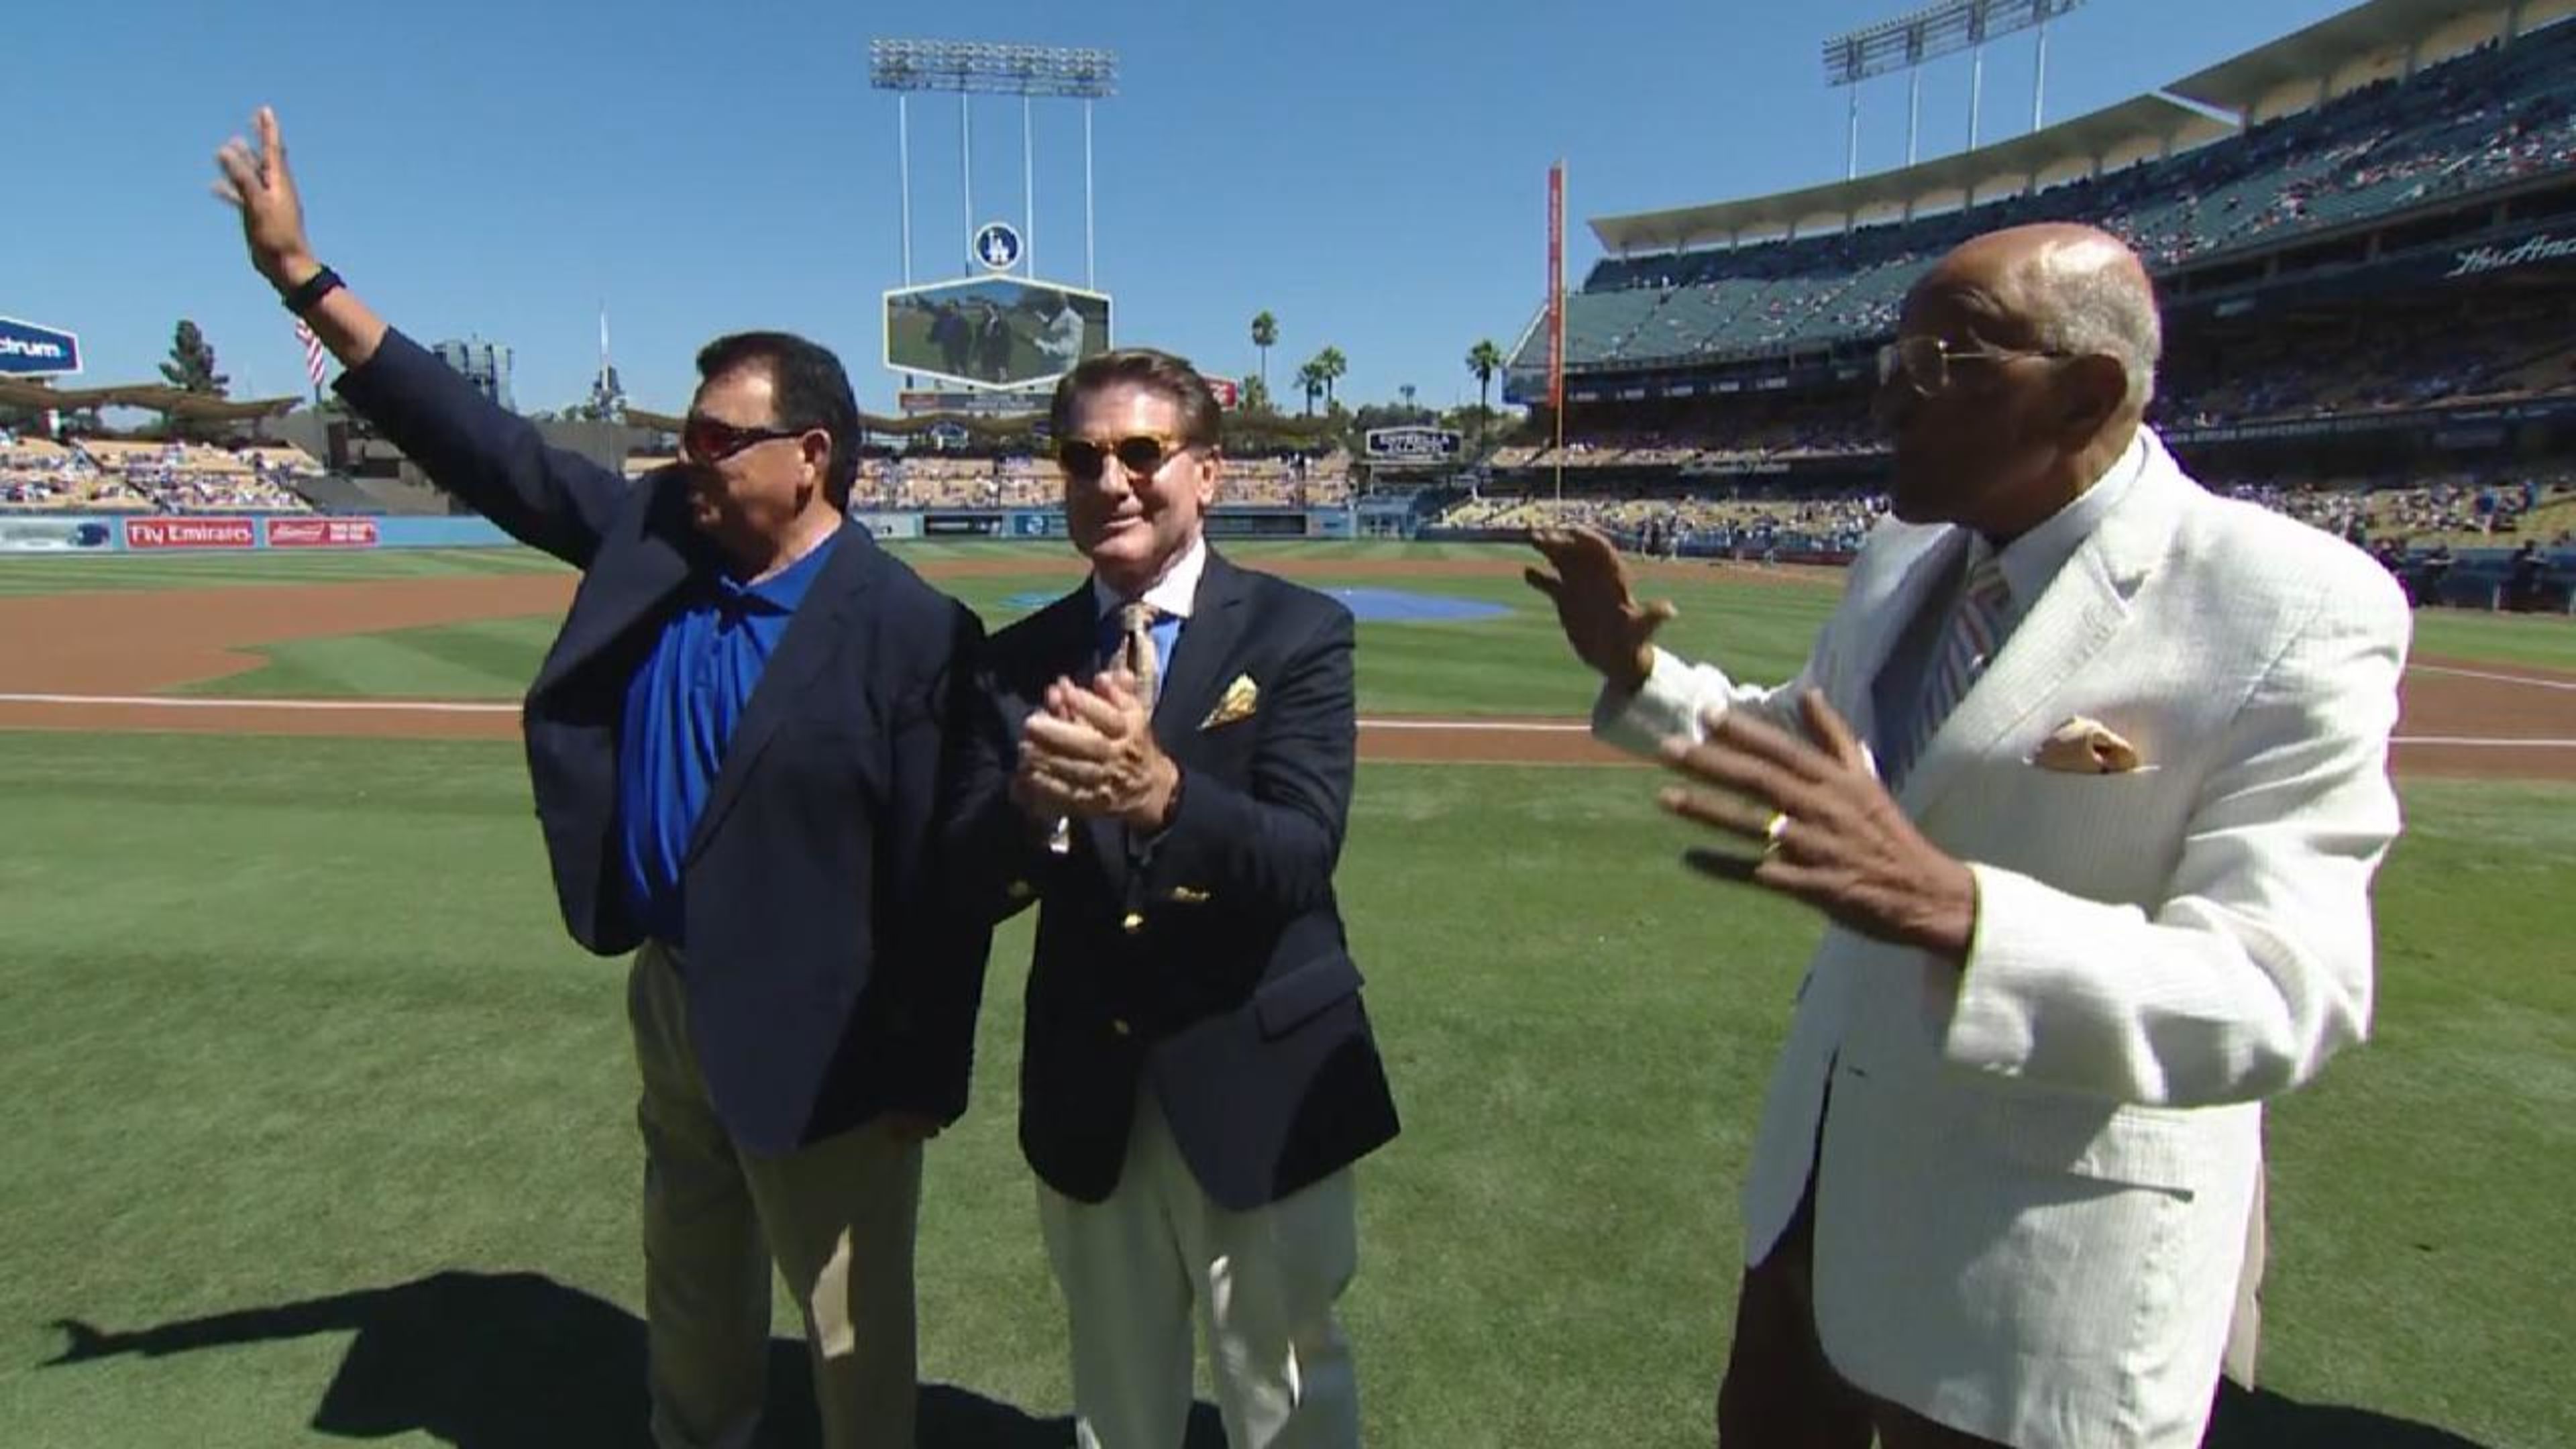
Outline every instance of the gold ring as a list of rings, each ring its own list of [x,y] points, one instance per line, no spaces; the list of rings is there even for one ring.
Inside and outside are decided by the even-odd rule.
[[[1783,811],[1775,810],[1766,823],[1763,831],[1765,855],[1775,852],[1781,847],[1783,838],[1790,823],[1790,817]]]

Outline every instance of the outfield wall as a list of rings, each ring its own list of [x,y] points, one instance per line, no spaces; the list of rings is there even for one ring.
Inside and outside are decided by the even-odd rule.
[[[190,514],[106,515],[0,514],[0,554],[221,552],[501,547],[516,543],[492,523],[474,516],[442,516]],[[851,516],[879,538],[947,541],[1064,539],[1067,530],[1061,510],[997,509],[992,510],[860,511]],[[1207,531],[1214,539],[1349,539],[1359,534],[1351,510],[1229,509],[1208,514]]]
[[[476,517],[294,514],[84,515],[0,515],[0,554],[214,552],[493,547],[516,544],[495,525]]]

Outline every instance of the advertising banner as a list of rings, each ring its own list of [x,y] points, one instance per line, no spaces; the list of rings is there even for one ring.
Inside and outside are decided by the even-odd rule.
[[[1455,461],[1462,451],[1463,437],[1457,430],[1418,425],[1405,425],[1368,430],[1364,440],[1365,456],[1372,461],[1402,464],[1430,465]]]
[[[0,515],[0,553],[44,553],[68,551],[101,551],[113,548],[116,533],[108,521],[95,518],[71,517],[33,517]]]
[[[850,521],[867,529],[874,537],[882,540],[916,538],[921,535],[921,517],[916,513],[877,510],[856,511],[849,515]]]
[[[203,549],[251,549],[257,546],[256,521],[247,517],[213,516],[152,516],[123,519],[125,547],[130,550]]]
[[[267,544],[273,548],[374,548],[381,542],[377,520],[370,517],[274,518],[267,521]]]
[[[70,332],[16,319],[0,317],[0,375],[32,376],[74,374],[81,371],[78,337]]]
[[[927,513],[922,515],[920,521],[921,536],[926,538],[949,537],[991,537],[1003,532],[1004,516],[998,513],[966,514]]]
[[[900,390],[897,395],[898,409],[906,418],[944,414],[1002,418],[1037,416],[1045,412],[1051,400],[1051,394],[1041,391],[1001,392],[961,390]]]

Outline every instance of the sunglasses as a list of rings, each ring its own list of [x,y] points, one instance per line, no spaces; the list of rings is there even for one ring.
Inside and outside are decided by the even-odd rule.
[[[1103,474],[1108,459],[1114,456],[1130,476],[1149,477],[1157,473],[1172,459],[1197,446],[1181,440],[1152,435],[1134,435],[1106,443],[1070,438],[1058,444],[1056,459],[1068,475],[1081,482],[1094,482]]]
[[[679,437],[683,456],[698,463],[711,463],[723,460],[760,443],[800,437],[813,429],[799,428],[739,427],[702,415],[692,415],[685,420]]]

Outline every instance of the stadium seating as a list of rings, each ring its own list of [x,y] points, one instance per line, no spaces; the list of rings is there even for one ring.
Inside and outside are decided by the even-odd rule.
[[[22,437],[0,448],[0,507],[115,512],[311,512],[312,504],[293,489],[293,481],[320,475],[320,468],[303,450],[272,445],[236,450],[134,439],[86,438],[67,444]]]
[[[1062,472],[1051,458],[1023,456],[987,457],[928,453],[864,457],[852,493],[852,507],[901,510],[948,509],[1043,508],[1057,506],[1063,495]],[[1338,507],[1350,501],[1353,463],[1346,453],[1336,451],[1319,458],[1279,457],[1229,457],[1217,507]],[[629,477],[671,459],[629,458]]]
[[[2552,25],[2504,48],[2484,47],[2400,81],[2380,82],[2196,150],[1945,216],[1726,249],[1603,260],[1566,304],[1566,359],[1569,370],[1686,362],[1789,346],[1820,346],[1883,334],[1907,288],[1943,251],[1977,232],[2029,221],[2081,219],[2122,234],[2159,268],[2576,165],[2576,22]],[[1516,361],[1516,371],[1535,369],[1543,342],[1533,336]]]
[[[269,452],[248,455],[206,446],[133,439],[87,438],[70,445],[104,478],[123,485],[119,499],[139,500],[142,507],[163,512],[312,512],[312,505],[290,487],[291,470],[271,466]],[[103,508],[117,505],[95,498],[88,506]],[[295,456],[312,461],[296,449]]]

